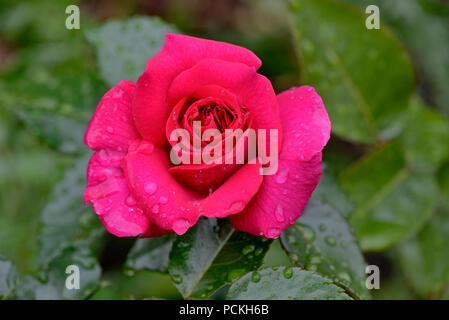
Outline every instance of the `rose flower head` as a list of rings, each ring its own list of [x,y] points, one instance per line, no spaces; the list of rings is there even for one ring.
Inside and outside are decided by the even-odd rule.
[[[145,70],[136,83],[124,79],[107,92],[101,100],[91,120],[85,135],[85,144],[95,151],[89,162],[84,202],[90,203],[106,229],[115,236],[131,236],[154,237],[173,232],[183,234],[202,217],[215,218],[229,217],[234,229],[269,238],[276,238],[300,216],[321,177],[322,169],[322,150],[329,138],[331,125],[322,100],[311,86],[294,87],[276,96],[269,79],[257,73],[261,60],[248,49],[226,43],[167,33],[165,43],[161,51],[147,62]]]

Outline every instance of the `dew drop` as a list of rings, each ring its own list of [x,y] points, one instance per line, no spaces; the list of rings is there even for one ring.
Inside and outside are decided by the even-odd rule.
[[[255,283],[259,282],[261,278],[260,274],[256,271],[254,271],[251,276],[251,281]]]
[[[109,126],[107,126],[106,129],[107,132],[112,134],[114,131],[113,127]]]
[[[276,175],[275,181],[279,184],[282,184],[286,182],[287,181],[289,169],[288,168],[286,168],[282,170]]]
[[[264,249],[263,251],[263,248],[259,248],[255,250],[255,255],[258,256],[263,253]]]
[[[327,228],[325,224],[320,224],[319,226],[319,230],[322,232],[326,231]]]
[[[337,274],[338,278],[339,278],[348,282],[351,282],[352,281],[351,277],[348,273],[344,272],[340,272],[339,274],[338,272],[338,276]]]
[[[281,235],[281,230],[277,228],[272,228],[268,230],[267,235],[267,236],[271,238],[275,238],[279,237],[280,233]]]
[[[328,245],[333,246],[335,246],[336,242],[336,239],[334,237],[328,236],[326,238],[325,236],[325,241]]]
[[[284,270],[283,274],[286,279],[290,279],[292,277],[293,273],[293,269],[290,267],[286,267]]]
[[[188,221],[185,219],[179,219],[173,223],[173,230],[174,230],[176,234],[181,235],[185,233],[188,229],[190,225]]]
[[[151,195],[155,193],[157,191],[157,187],[156,183],[152,182],[149,182],[145,184],[144,188],[145,192]]]
[[[182,283],[182,277],[180,275],[176,274],[172,274],[171,277],[173,281],[175,284],[179,284]]]
[[[275,212],[275,217],[278,222],[283,222],[285,219],[283,209],[281,205],[279,203],[276,207]]]
[[[125,201],[126,205],[131,206],[135,206],[136,204],[136,202],[134,198],[130,193],[126,198]]]
[[[168,198],[164,196],[162,196],[159,198],[159,202],[162,204],[167,204],[168,202]]]
[[[301,228],[303,231],[304,236],[307,240],[312,241],[315,239],[315,233],[309,226],[305,225],[301,225]]]
[[[255,246],[253,245],[248,245],[244,247],[242,251],[242,254],[245,255],[246,255],[254,251],[255,250]]]
[[[152,211],[154,214],[158,214],[160,209],[160,206],[157,204],[155,204],[154,206],[153,204]]]

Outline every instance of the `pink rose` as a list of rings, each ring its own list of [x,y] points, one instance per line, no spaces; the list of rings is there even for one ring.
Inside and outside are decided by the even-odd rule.
[[[268,238],[276,238],[299,217],[321,177],[321,151],[330,137],[330,122],[321,98],[311,86],[295,87],[276,96],[269,80],[256,72],[262,63],[251,51],[234,45],[167,33],[165,44],[159,53],[147,62],[146,69],[136,83],[124,80],[107,92],[100,102],[85,134],[85,144],[96,151],[90,161],[87,172],[87,187],[85,191],[85,203],[90,203],[109,233],[119,236],[134,236],[153,237],[172,232],[183,235],[201,216],[219,218],[229,217],[235,229]],[[278,132],[278,139],[267,138],[268,147],[277,146],[277,169],[275,175],[261,175],[261,169],[270,166],[259,158],[251,163],[226,163],[174,164],[169,155],[178,141],[169,141],[172,130],[183,129],[194,137],[198,133],[192,127],[193,121],[200,121],[202,130],[217,129],[224,141],[229,138],[224,129],[264,129]],[[243,153],[248,154],[248,140],[243,140]],[[210,143],[201,140],[200,154]],[[192,151],[188,158],[192,158],[196,151]]]

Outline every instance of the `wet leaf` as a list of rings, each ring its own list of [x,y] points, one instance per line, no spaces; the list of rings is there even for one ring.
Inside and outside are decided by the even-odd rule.
[[[205,298],[223,286],[230,283],[250,271],[258,269],[263,264],[263,259],[271,244],[271,240],[235,231],[227,220],[201,219],[196,226],[190,229],[185,235],[177,237],[170,253],[169,272],[173,282],[184,297],[196,297]]]
[[[434,173],[422,172],[411,168],[406,163],[401,144],[396,141],[379,148],[366,156],[342,173],[341,178],[342,185],[356,205],[356,209],[351,214],[349,220],[353,227],[363,250],[372,251],[382,250],[395,244],[419,229],[429,218],[435,207],[438,191]]]
[[[283,232],[281,236],[281,242],[284,248],[288,253],[293,263],[308,270],[315,271],[327,277],[349,292],[351,296],[365,299],[369,299],[370,295],[365,285],[366,276],[365,271],[365,262],[354,235],[353,235],[347,222],[332,206],[315,201],[310,201],[301,217],[290,227]]]
[[[168,270],[168,260],[170,251],[172,247],[173,235],[166,235],[161,237],[141,239],[137,240],[128,255],[125,266],[126,269],[156,271],[166,273]]]
[[[328,299],[337,300],[348,300],[352,298],[345,294],[343,289],[335,285],[329,280],[315,273],[294,267],[280,267],[273,269],[269,268],[254,272],[250,272],[232,284],[228,292],[227,299],[232,300],[324,300]]]
[[[136,17],[126,20],[113,21],[106,23],[99,28],[88,31],[86,35],[89,41],[93,44],[96,49],[101,76],[110,86],[114,86],[121,80],[137,81],[138,77],[145,71],[145,64],[151,58],[162,48],[165,38],[165,33],[179,33],[175,27],[164,22],[160,19],[156,17]]]
[[[303,83],[314,86],[323,99],[331,120],[333,133],[351,141],[370,144],[380,139],[388,139],[398,134],[401,129],[401,119],[407,107],[408,100],[413,90],[414,74],[411,62],[405,50],[384,26],[379,30],[368,30],[365,25],[366,14],[336,0],[291,0],[292,27],[294,36],[294,43],[297,49],[302,71]],[[378,81],[381,74],[382,81]]]

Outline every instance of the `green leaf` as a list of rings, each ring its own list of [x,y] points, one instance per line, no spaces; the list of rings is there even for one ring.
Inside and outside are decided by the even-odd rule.
[[[165,236],[153,238],[138,239],[128,254],[125,266],[126,269],[156,271],[166,273],[168,270],[168,260],[170,251],[172,247],[173,237],[172,235],[165,235]]]
[[[449,124],[448,119],[443,116],[436,111],[425,106],[418,98],[413,99],[407,116],[407,120],[403,136],[404,151],[406,155],[408,162],[419,169],[434,169],[438,167],[449,158]]]
[[[283,232],[281,236],[281,242],[284,249],[288,252],[292,262],[299,266],[308,270],[315,271],[331,279],[338,285],[344,288],[351,296],[365,299],[369,299],[370,295],[365,285],[366,274],[365,273],[365,262],[355,238],[351,231],[349,226],[344,218],[332,206],[315,201],[310,201],[301,217],[290,227]]]
[[[5,299],[12,296],[17,283],[18,276],[16,267],[14,266],[12,262],[0,255],[0,300]]]
[[[61,181],[55,185],[49,201],[41,214],[41,222],[42,226],[39,236],[39,245],[40,243],[39,257],[42,263],[49,260],[57,249],[76,240],[82,239],[86,239],[89,244],[105,231],[98,218],[91,208],[84,205],[83,195],[86,184],[86,172],[89,158],[91,153],[77,158],[72,167],[66,171]]]
[[[61,299],[72,299],[77,300],[87,298],[94,293],[100,284],[101,272],[100,265],[85,244],[80,241],[66,246],[60,249],[45,267],[39,280],[33,277],[28,275],[21,278],[18,284],[17,290],[17,297],[20,299],[46,300]],[[66,268],[70,265],[76,265],[79,269],[80,289],[67,289],[66,285],[66,281],[70,273],[66,273]]]
[[[365,9],[367,5],[375,4],[379,7],[381,15],[381,19],[387,23],[400,37],[407,47],[412,51],[414,59],[416,59],[418,68],[422,72],[424,81],[431,85],[426,86],[435,102],[446,115],[449,116],[449,91],[447,87],[449,80],[449,7],[444,1],[426,0],[344,0]],[[383,23],[380,28],[384,28]]]
[[[315,87],[323,99],[330,116],[334,133],[353,142],[366,143],[373,143],[377,140],[391,138],[401,130],[401,118],[406,109],[408,100],[413,90],[414,76],[412,65],[408,55],[400,44],[384,26],[379,30],[368,30],[365,25],[366,15],[352,7],[333,0],[291,0],[292,25],[295,45],[298,51],[304,83]]]
[[[180,292],[185,298],[192,297],[205,298],[223,286],[230,283],[250,271],[255,270],[261,266],[265,255],[269,248],[272,241],[268,239],[257,237],[244,233],[235,231],[227,220],[201,219],[196,226],[190,229],[185,235],[177,237],[170,252],[169,265],[169,272],[173,282]]]
[[[369,154],[342,173],[341,178],[342,185],[356,205],[356,209],[350,216],[349,221],[354,228],[363,250],[374,251],[382,250],[395,244],[421,227],[430,216],[435,206],[437,198],[437,186],[434,174],[415,170],[407,165],[399,142],[395,141],[380,148]]]
[[[437,173],[438,184],[439,186],[441,196],[440,196],[443,208],[444,207],[448,212],[449,210],[449,162],[447,162],[441,167]]]
[[[54,75],[44,71],[37,71],[30,74],[23,74],[18,79],[0,83],[0,103],[15,112],[52,148],[68,153],[73,153],[86,150],[83,140],[85,130],[94,110],[100,99],[106,90],[102,82],[93,75],[87,74],[75,74],[71,73],[60,75]]]
[[[323,300],[327,299],[338,300],[350,300],[349,296],[345,294],[343,289],[335,285],[329,280],[313,272],[294,267],[284,267],[276,268],[269,268],[249,273],[244,276],[233,283],[230,288],[227,295],[227,299],[232,300]]]
[[[449,285],[449,262],[448,258],[449,236],[449,215],[445,214],[440,214],[432,218],[418,234],[411,239],[403,242],[397,249],[398,254],[401,267],[406,277],[417,294],[426,299],[433,298],[438,298]]]
[[[102,26],[94,30],[88,31],[86,35],[89,41],[96,49],[101,76],[110,86],[114,86],[121,80],[125,80],[137,81],[138,77],[145,71],[145,64],[151,58],[162,48],[165,38],[165,33],[179,33],[175,27],[164,22],[160,19],[156,17],[135,17],[127,20],[114,21],[106,23]]]
[[[349,213],[353,211],[354,207],[352,202],[342,189],[338,182],[335,179],[331,171],[327,165],[323,163],[323,170],[322,175],[320,181],[318,185],[311,196],[311,200],[316,200],[324,203],[329,204],[336,209],[346,218],[348,217]]]

